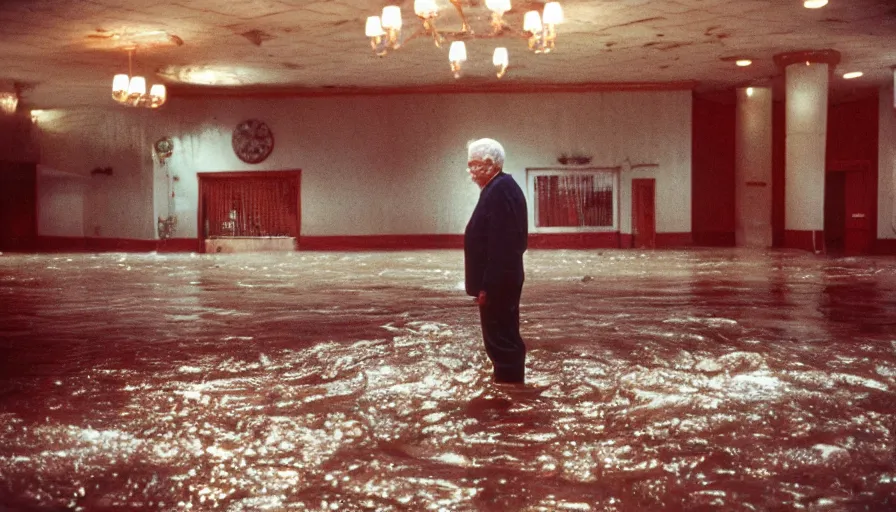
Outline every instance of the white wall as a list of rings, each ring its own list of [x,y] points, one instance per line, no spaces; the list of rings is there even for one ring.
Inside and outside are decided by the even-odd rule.
[[[773,93],[770,87],[737,88],[737,99],[735,121],[735,243],[740,247],[767,248],[772,246],[773,238],[772,215],[773,120]],[[762,183],[763,187],[750,184]]]
[[[893,88],[887,87],[880,90],[879,127],[879,173],[878,196],[878,239],[896,239],[896,107]]]
[[[596,93],[404,95],[269,99],[174,99],[156,112],[113,106],[107,111],[65,115],[53,128],[42,127],[42,145],[53,145],[42,161],[56,168],[82,173],[105,160],[116,168],[115,177],[90,177],[90,190],[85,198],[85,229],[90,237],[94,224],[122,216],[126,204],[132,213],[115,230],[102,224],[101,235],[129,238],[156,238],[156,217],[177,214],[177,237],[197,237],[198,172],[302,169],[302,235],[461,234],[479,194],[465,172],[467,140],[489,136],[503,142],[508,155],[505,167],[525,189],[525,168],[554,166],[561,152],[593,155],[592,166],[616,166],[624,162],[660,164],[658,168],[632,171],[623,175],[621,231],[630,232],[630,179],[649,176],[657,179],[657,232],[691,232],[691,91]],[[251,117],[265,121],[275,134],[275,149],[266,161],[256,165],[241,163],[231,148],[231,131],[240,122]],[[166,135],[174,141],[174,153],[163,166],[150,156],[153,142]],[[82,147],[79,138],[100,136],[112,145],[93,140]],[[176,196],[171,202],[169,188]]]
[[[786,129],[785,152],[785,230],[813,231],[824,231],[824,195],[829,86],[829,65],[816,63],[812,65],[792,64],[786,68],[786,90],[785,115]]]
[[[36,128],[40,149],[40,164],[69,176],[82,178],[82,235],[117,238],[154,239],[154,228],[150,221],[153,215],[151,156],[145,132],[149,112],[123,108],[84,109],[42,111],[36,118]],[[74,220],[61,226],[52,224],[60,213],[41,211],[40,216],[39,235],[58,234],[76,236],[68,230],[76,230]],[[39,208],[56,208],[65,203],[77,204],[76,191],[66,188],[67,199],[57,200],[42,193]],[[92,175],[90,171],[98,167],[112,167],[113,175]]]
[[[38,235],[43,236],[59,236],[80,238],[85,236],[84,223],[84,206],[88,182],[88,177],[64,172],[42,165],[37,165],[38,214]]]

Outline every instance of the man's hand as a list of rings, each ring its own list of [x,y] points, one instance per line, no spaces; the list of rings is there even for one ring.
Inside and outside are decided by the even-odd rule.
[[[475,300],[476,303],[481,306],[485,306],[486,304],[486,293],[483,289],[482,291],[480,291],[478,296]]]

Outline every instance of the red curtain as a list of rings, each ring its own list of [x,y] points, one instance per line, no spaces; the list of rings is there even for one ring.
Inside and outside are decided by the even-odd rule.
[[[613,176],[607,173],[569,174],[559,173],[555,175],[546,175],[536,176],[535,182],[536,208],[536,226],[541,227],[611,227],[613,223]]]
[[[294,178],[263,178],[216,178],[203,180],[204,230],[205,237],[234,236],[264,237],[269,236],[298,236],[297,215],[297,186]]]

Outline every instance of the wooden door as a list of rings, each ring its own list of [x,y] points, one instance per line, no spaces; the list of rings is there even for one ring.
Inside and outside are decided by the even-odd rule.
[[[867,172],[857,171],[845,172],[844,194],[845,204],[845,220],[844,249],[847,254],[865,254],[869,252],[871,244],[871,239],[868,198],[866,179]]]
[[[655,194],[655,179],[632,179],[632,224],[633,248],[654,248],[656,244]]]

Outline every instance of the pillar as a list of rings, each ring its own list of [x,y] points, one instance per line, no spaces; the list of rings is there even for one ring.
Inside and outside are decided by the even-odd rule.
[[[737,247],[769,248],[772,244],[772,91],[769,87],[750,87],[737,89],[735,144],[735,242]]]
[[[829,76],[841,55],[832,49],[820,51],[793,52],[775,56],[775,60],[785,71],[786,148],[785,153],[785,246],[820,252],[824,250],[824,197]]]

